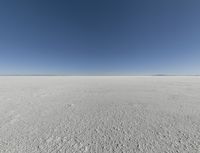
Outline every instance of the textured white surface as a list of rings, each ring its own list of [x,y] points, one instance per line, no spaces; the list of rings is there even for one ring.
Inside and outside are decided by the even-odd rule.
[[[112,153],[124,152],[131,153],[197,153],[200,148],[200,77],[159,77],[155,76],[149,77],[60,77],[56,76],[48,77],[21,77],[0,77],[0,153],[71,153],[75,152],[90,153]]]

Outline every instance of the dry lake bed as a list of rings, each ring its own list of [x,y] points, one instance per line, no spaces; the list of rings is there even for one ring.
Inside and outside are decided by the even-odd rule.
[[[137,76],[132,77],[96,76],[85,77],[61,76],[0,76],[0,153],[196,153],[200,152],[200,77],[196,76]]]

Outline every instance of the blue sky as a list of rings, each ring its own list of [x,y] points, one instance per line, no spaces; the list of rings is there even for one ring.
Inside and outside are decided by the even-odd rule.
[[[0,0],[0,74],[65,74],[73,75],[110,74],[116,74],[121,75],[132,74],[136,75],[151,74],[175,74],[179,75],[186,74],[200,74],[200,1],[196,0],[123,0],[27,0]]]

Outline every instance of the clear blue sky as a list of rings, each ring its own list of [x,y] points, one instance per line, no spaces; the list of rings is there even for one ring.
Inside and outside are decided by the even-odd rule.
[[[200,74],[200,0],[0,0],[0,74],[78,74],[156,74]]]

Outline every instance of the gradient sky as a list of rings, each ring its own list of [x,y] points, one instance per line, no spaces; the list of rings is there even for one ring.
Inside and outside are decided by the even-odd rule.
[[[149,74],[200,74],[200,0],[0,0],[0,74],[71,74]]]

